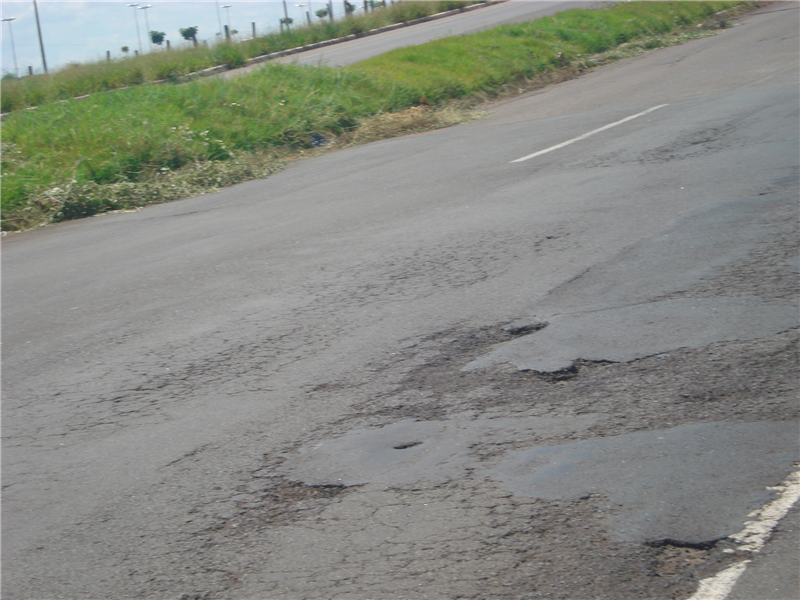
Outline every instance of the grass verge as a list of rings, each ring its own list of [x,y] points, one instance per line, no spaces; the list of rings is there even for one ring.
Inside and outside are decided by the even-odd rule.
[[[474,117],[469,109],[479,103],[567,79],[607,62],[707,34],[710,28],[724,26],[726,20],[714,17],[720,10],[752,8],[756,3],[731,2],[624,3],[598,11],[576,10],[528,23],[506,26],[471,36],[443,39],[421,46],[397,50],[345,69],[271,64],[253,74],[230,81],[200,81],[178,86],[139,87],[78,102],[58,103],[14,114],[3,120],[2,189],[3,229],[10,232],[48,223],[187,197],[274,173],[288,160],[329,149],[450,125]]]
[[[3,113],[46,104],[51,102],[159,81],[175,81],[180,77],[212,67],[223,65],[233,68],[243,66],[248,59],[324,41],[366,32],[373,29],[406,22],[477,3],[477,0],[406,1],[334,22],[322,19],[310,25],[295,25],[280,32],[257,37],[238,43],[221,43],[169,50],[161,50],[138,56],[126,56],[114,60],[91,63],[73,63],[54,73],[20,78],[4,77],[0,97],[0,109]]]

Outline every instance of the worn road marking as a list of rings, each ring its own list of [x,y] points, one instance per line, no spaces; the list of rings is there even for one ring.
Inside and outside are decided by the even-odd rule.
[[[740,551],[758,552],[762,549],[778,522],[787,514],[789,510],[800,497],[800,470],[793,472],[780,486],[770,489],[780,492],[780,496],[760,509],[748,514],[755,519],[745,523],[745,528],[740,532],[729,537],[742,544],[736,549]]]
[[[746,560],[735,564],[719,573],[715,576],[701,580],[697,592],[687,600],[724,600],[730,593],[741,575],[745,570],[749,560]]]
[[[755,519],[746,522],[743,530],[729,537],[742,545],[729,552],[735,551],[756,553],[761,550],[768,540],[772,532],[779,522],[800,498],[800,469],[790,474],[782,484],[773,488],[767,488],[780,492],[779,497],[749,515]],[[722,571],[715,576],[701,580],[697,592],[687,600],[724,600],[730,594],[739,578],[745,570],[750,560],[744,560]]]
[[[635,114],[613,123],[604,126],[567,141],[512,161],[511,163],[522,162],[564,147],[587,138],[601,132],[632,120],[652,112],[668,105],[669,104],[662,104],[648,109],[642,112]]]

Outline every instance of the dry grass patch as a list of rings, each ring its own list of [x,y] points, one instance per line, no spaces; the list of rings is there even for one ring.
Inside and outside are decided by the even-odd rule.
[[[436,108],[422,105],[391,113],[384,113],[364,119],[353,131],[339,137],[332,146],[336,148],[344,148],[400,136],[439,129],[471,121],[479,118],[487,113],[479,113],[466,106],[453,105]]]

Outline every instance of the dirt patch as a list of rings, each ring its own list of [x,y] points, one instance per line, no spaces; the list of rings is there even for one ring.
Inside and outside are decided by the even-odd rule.
[[[688,572],[699,570],[704,573],[712,573],[721,565],[732,561],[717,548],[717,543],[713,542],[703,545],[694,545],[684,544],[670,540],[647,544],[650,548],[650,568],[653,576],[665,580],[680,578]],[[715,565],[714,569],[707,568],[709,561]]]
[[[402,419],[441,420],[456,414],[472,413],[476,416],[571,416],[588,413],[604,413],[612,417],[588,431],[586,435],[616,435],[644,429],[664,428],[686,423],[729,420],[781,420],[798,418],[797,393],[798,336],[795,330],[759,340],[742,342],[721,342],[702,349],[682,349],[626,363],[577,361],[572,370],[550,374],[525,372],[503,365],[481,371],[461,372],[461,367],[496,344],[514,338],[513,334],[498,326],[462,331],[449,330],[429,337],[381,366],[389,379],[395,378],[395,385],[353,406],[353,412],[333,425],[355,427],[385,425]]]
[[[246,533],[248,535],[263,528],[290,524],[300,519],[307,518],[320,513],[333,499],[354,490],[357,486],[348,487],[336,485],[308,485],[281,477],[271,477],[267,479],[253,479],[247,484],[241,484],[226,502],[215,501],[213,504],[194,508],[190,513],[202,513],[211,522],[198,533],[206,537],[204,547],[211,547],[219,541],[219,536],[229,537]]]
[[[467,565],[473,565],[470,576],[472,591],[465,593],[454,593],[448,597],[473,600],[494,599],[512,600],[593,598],[605,600],[688,597],[696,590],[699,580],[715,573],[721,566],[735,560],[714,546],[704,549],[687,549],[661,544],[614,543],[607,538],[603,523],[613,509],[602,496],[590,495],[573,501],[558,502],[509,497],[492,501],[481,520],[490,525],[491,533],[471,553],[461,552],[458,557]],[[439,486],[397,490],[407,503],[432,502],[437,495],[459,500],[471,485],[454,483]],[[479,507],[485,491],[474,488],[471,493]]]

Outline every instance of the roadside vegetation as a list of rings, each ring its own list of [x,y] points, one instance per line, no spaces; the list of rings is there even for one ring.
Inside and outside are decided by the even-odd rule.
[[[718,12],[753,8],[755,2],[715,2],[623,3],[601,10],[575,10],[532,22],[505,26],[470,36],[443,39],[420,46],[400,49],[343,69],[270,63],[253,74],[230,80],[200,80],[180,85],[140,86],[79,101],[53,103],[8,115],[2,122],[2,226],[5,231],[21,230],[42,224],[187,197],[276,172],[288,160],[329,149],[447,125],[475,117],[468,109],[481,102],[567,79],[603,63],[703,35],[728,23]]]
[[[221,42],[211,45],[199,44],[195,36],[199,34],[196,27],[183,28],[179,33],[188,40],[193,39],[195,46],[169,50],[163,48],[164,34],[159,31],[160,39],[153,40],[160,48],[152,53],[141,55],[127,55],[114,60],[91,63],[74,63],[50,75],[43,74],[19,78],[4,76],[0,97],[0,112],[4,113],[56,101],[159,81],[175,82],[178,78],[216,66],[242,67],[248,59],[350,35],[358,35],[373,29],[399,23],[404,23],[445,11],[460,9],[475,3],[479,0],[442,0],[437,1],[405,1],[381,7],[379,2],[373,2],[373,11],[336,21],[328,20],[327,10],[310,25],[302,23],[291,24],[277,32],[236,43]],[[356,0],[350,6],[356,9]]]

